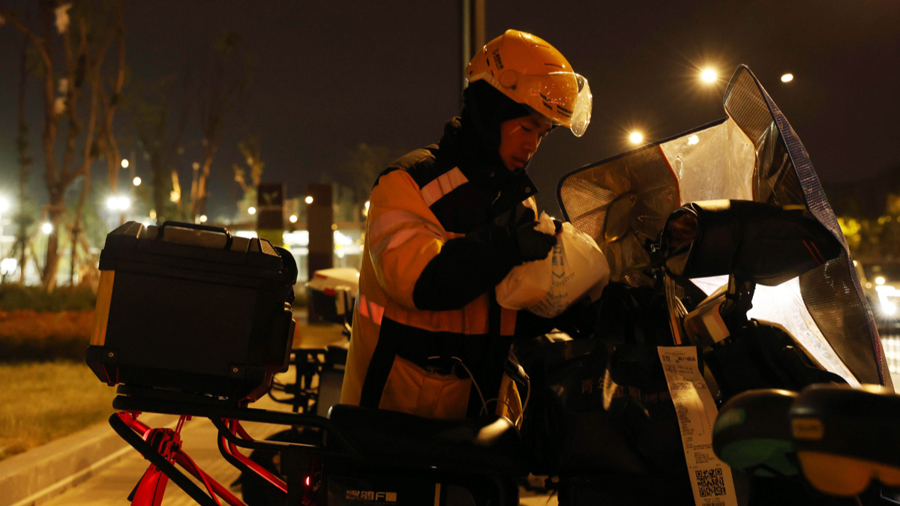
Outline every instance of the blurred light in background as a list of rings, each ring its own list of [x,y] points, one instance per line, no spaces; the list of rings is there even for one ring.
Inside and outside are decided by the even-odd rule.
[[[312,196],[308,196],[305,198],[305,202],[308,204],[312,204],[313,202],[313,198]]]
[[[7,258],[0,261],[0,274],[5,275],[11,275],[16,271],[17,267],[17,258]]]
[[[629,137],[629,139],[632,143],[637,144],[642,142],[643,140],[643,135],[638,132],[632,132]]]
[[[107,199],[107,205],[108,209],[113,210],[121,210],[123,211],[129,209],[131,205],[131,199],[125,196],[116,197],[118,196],[112,196]]]
[[[717,79],[717,74],[714,70],[710,69],[704,69],[701,74],[701,79],[709,83],[715,82]]]
[[[199,219],[201,223],[205,223],[208,221],[208,217],[205,215],[201,215]]]
[[[877,278],[876,276],[875,283],[878,285],[884,285],[886,281],[884,277],[880,276],[878,276]]]
[[[41,230],[44,234],[49,235],[53,230],[53,226],[52,224],[48,222],[44,222],[41,227]]]
[[[10,207],[10,203],[6,198],[0,197],[0,213],[6,212]]]
[[[121,167],[124,168],[128,168],[129,166],[129,160],[123,158],[121,161]]]
[[[133,185],[136,186],[140,186],[142,182],[141,178],[139,177],[135,177],[133,180]]]
[[[793,74],[789,73],[788,73],[781,75],[781,80],[784,84],[785,83],[791,82],[794,78]]]
[[[296,215],[292,215],[289,217],[289,221],[292,223],[296,223],[298,219]]]
[[[252,215],[256,214],[257,211],[256,208],[251,206],[251,207],[248,208],[248,212],[251,216]]]

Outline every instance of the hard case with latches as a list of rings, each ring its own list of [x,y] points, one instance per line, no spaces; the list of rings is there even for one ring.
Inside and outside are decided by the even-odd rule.
[[[128,222],[108,234],[100,261],[101,278],[97,298],[95,326],[85,361],[100,379],[110,385],[122,384],[131,387],[143,387],[159,393],[176,392],[238,402],[257,399],[267,391],[275,373],[287,370],[294,329],[291,306],[297,269],[293,256],[286,250],[274,247],[265,239],[234,237],[227,229],[187,223],[167,222],[158,227]]]

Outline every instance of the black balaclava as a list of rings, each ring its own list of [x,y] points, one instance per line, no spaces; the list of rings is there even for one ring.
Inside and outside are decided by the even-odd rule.
[[[530,108],[515,102],[485,81],[477,81],[470,84],[463,93],[463,108],[461,116],[461,122],[460,134],[465,147],[476,160],[480,160],[479,166],[488,166],[491,171],[501,170],[506,173],[506,167],[499,154],[499,148],[501,140],[500,125],[505,121],[530,115]]]

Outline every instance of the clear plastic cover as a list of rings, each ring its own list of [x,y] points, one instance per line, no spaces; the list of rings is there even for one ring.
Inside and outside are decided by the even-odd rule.
[[[806,152],[789,123],[747,67],[740,66],[730,82],[723,101],[728,118],[684,134],[585,167],[566,176],[559,182],[558,195],[563,214],[579,229],[592,236],[610,261],[610,279],[635,285],[649,282],[640,272],[650,259],[644,248],[647,239],[656,239],[669,214],[684,203],[702,200],[725,199],[751,200],[779,205],[803,205],[845,246],[842,255],[778,287],[757,287],[750,315],[786,326],[817,361],[852,383],[892,383],[884,368],[883,351],[842,234]]]
[[[756,156],[754,145],[730,117],[724,123],[660,144],[662,150],[679,182],[680,197],[682,203],[706,200],[727,199],[753,200],[752,185],[752,177]]]

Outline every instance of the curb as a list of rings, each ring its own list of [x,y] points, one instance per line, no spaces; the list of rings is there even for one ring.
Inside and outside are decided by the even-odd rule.
[[[0,462],[0,506],[36,506],[83,482],[99,471],[130,454],[131,448],[109,426],[107,422],[102,422],[60,439],[4,460]],[[155,427],[174,425],[178,418],[171,415],[148,414],[144,421]]]

